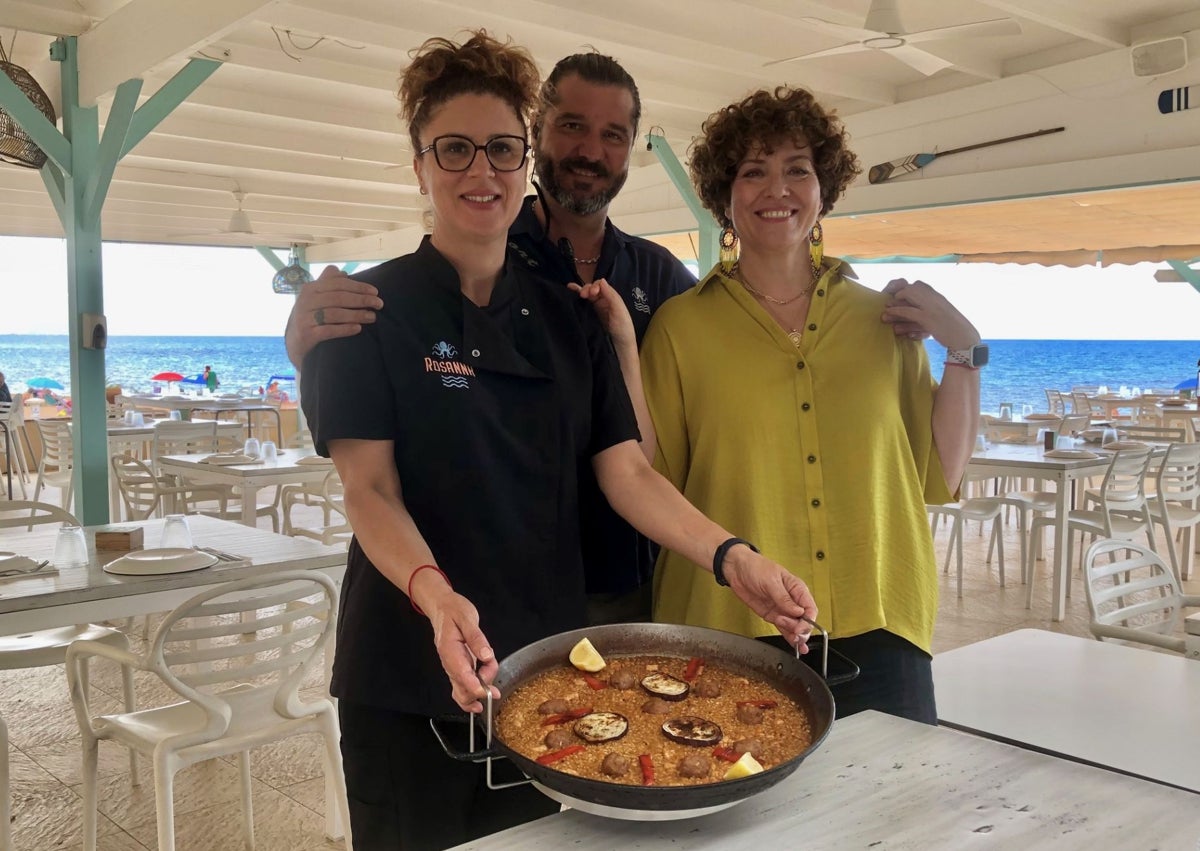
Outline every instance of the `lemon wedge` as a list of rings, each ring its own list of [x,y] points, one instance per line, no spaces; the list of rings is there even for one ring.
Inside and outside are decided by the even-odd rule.
[[[579,670],[592,673],[598,672],[605,668],[606,664],[604,660],[593,646],[588,638],[582,638],[571,650],[569,656],[570,663]]]
[[[728,769],[724,776],[724,779],[736,779],[745,777],[764,771],[763,766],[754,758],[750,752],[746,752]]]

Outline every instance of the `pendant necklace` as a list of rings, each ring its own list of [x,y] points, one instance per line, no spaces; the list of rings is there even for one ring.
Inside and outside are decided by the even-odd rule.
[[[739,266],[735,264],[732,273],[748,292],[767,303],[783,307],[811,294],[819,279],[819,269],[815,262],[811,265],[813,275],[811,283],[797,295],[786,299],[779,299],[762,292],[753,287],[741,271]],[[801,346],[803,332],[799,329],[793,328],[785,332],[788,338],[797,349]],[[779,321],[779,316],[772,314]]]

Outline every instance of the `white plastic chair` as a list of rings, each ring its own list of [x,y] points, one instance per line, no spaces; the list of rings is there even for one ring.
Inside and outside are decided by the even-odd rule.
[[[11,471],[18,483],[22,499],[28,499],[26,480],[29,470],[25,459],[23,421],[23,405],[19,400],[15,402],[0,402],[0,419],[6,423],[9,434],[8,452],[5,456],[6,469]],[[5,444],[0,437],[0,453],[5,452]]]
[[[324,738],[326,762],[344,826],[350,825],[340,758],[336,711],[328,697],[304,704],[298,694],[302,681],[318,660],[333,630],[337,594],[332,580],[320,572],[288,571],[215,586],[187,601],[166,616],[141,656],[91,641],[76,642],[67,651],[67,673],[83,744],[84,850],[95,851],[97,840],[97,756],[99,740],[116,740],[153,758],[154,767],[159,851],[174,851],[173,777],[182,768],[217,757],[238,753],[242,787],[245,848],[254,849],[253,818],[248,752],[252,748],[295,735],[316,732]],[[183,699],[178,703],[123,714],[95,716],[88,703],[81,679],[82,665],[92,655],[112,659],[126,668],[151,672]]]
[[[41,451],[34,491],[33,501],[38,501],[44,485],[53,485],[61,489],[62,507],[69,511],[72,504],[73,492],[73,446],[70,421],[65,419],[33,420],[41,441]]]
[[[1089,631],[1099,640],[1107,638],[1140,643],[1181,653],[1186,652],[1186,639],[1183,635],[1184,607],[1200,607],[1200,595],[1183,595],[1173,572],[1153,549],[1125,541],[1103,539],[1094,543],[1085,554],[1085,585],[1090,615]],[[1127,551],[1122,560],[1112,560],[1118,550]]]
[[[1128,541],[1141,532],[1145,532],[1152,551],[1154,547],[1153,531],[1145,493],[1145,477],[1151,458],[1152,446],[1143,447],[1114,452],[1100,488],[1089,496],[1098,503],[1096,508],[1069,510],[1067,520],[1067,573],[1064,578],[1067,596],[1070,596],[1070,566],[1072,558],[1074,533],[1078,532],[1100,538],[1117,538]],[[1034,519],[1031,528],[1031,538],[1035,538],[1042,527],[1054,522],[1054,518],[1042,515]],[[1032,558],[1023,572],[1029,581],[1027,608],[1032,606],[1034,564]]]
[[[84,639],[119,652],[127,651],[128,645],[125,634],[103,626],[84,624],[0,636],[0,671],[52,666],[64,663],[69,645],[74,641]],[[22,501],[2,501],[0,505],[0,528],[49,524],[78,525],[78,521],[67,512],[51,504]],[[11,849],[9,780],[8,771],[8,730],[0,715],[0,849]],[[131,671],[123,671],[123,689],[126,709],[132,711],[135,706]],[[79,673],[79,688],[84,694],[87,690],[87,667],[82,667]],[[134,784],[138,783],[136,755],[131,753],[131,777]]]
[[[141,520],[161,515],[164,505],[169,509],[177,508],[182,503],[184,513],[196,513],[219,517],[227,517],[227,492],[216,486],[186,485],[174,485],[155,475],[148,465],[130,454],[112,455],[111,463],[125,510],[126,520]],[[193,504],[200,497],[217,501],[218,508],[210,511],[198,508]]]
[[[331,470],[319,484],[283,486],[284,535],[314,538],[325,544],[341,541],[348,541],[353,531],[347,518],[344,503],[344,489],[336,470]],[[320,508],[323,515],[323,525],[315,528],[299,527],[291,521],[290,510],[299,504]]]
[[[972,497],[957,502],[940,505],[929,504],[925,506],[931,518],[931,533],[934,533],[938,516],[950,517],[953,521],[944,564],[944,573],[949,573],[950,552],[953,547],[957,556],[957,597],[962,598],[963,566],[962,538],[965,521],[992,521],[992,528],[986,560],[987,565],[991,563],[993,549],[997,550],[1000,586],[1005,587],[1003,540],[1000,515],[1005,505],[1003,500],[992,497]]]
[[[1182,543],[1186,547],[1193,546],[1192,538],[1200,524],[1200,443],[1172,443],[1155,477],[1155,493],[1148,497],[1148,507],[1152,521],[1162,526],[1166,540],[1171,566],[1177,578],[1188,579],[1190,571],[1183,571],[1190,559],[1181,559],[1175,544],[1175,535],[1185,529],[1193,530],[1190,535],[1184,535]]]

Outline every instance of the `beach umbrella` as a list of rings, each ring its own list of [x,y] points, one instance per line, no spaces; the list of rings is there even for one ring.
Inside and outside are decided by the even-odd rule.
[[[176,372],[162,372],[155,375],[150,379],[153,381],[163,381],[168,382],[183,381],[184,376]]]
[[[1176,390],[1190,389],[1194,390],[1197,389],[1198,383],[1198,376],[1193,376],[1193,377],[1186,379],[1175,386]]]
[[[202,385],[207,384],[202,374],[198,374],[192,378],[182,378],[180,383],[189,384],[195,384]]]
[[[64,389],[64,385],[54,379],[47,377],[36,377],[26,381],[27,387],[35,389],[47,389],[60,390]]]

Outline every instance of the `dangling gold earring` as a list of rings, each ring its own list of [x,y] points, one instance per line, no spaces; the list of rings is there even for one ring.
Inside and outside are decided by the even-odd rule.
[[[722,230],[719,241],[719,260],[722,271],[725,275],[731,275],[736,265],[738,257],[738,236],[731,225],[726,225]]]
[[[814,225],[810,234],[810,255],[812,263],[814,281],[819,277],[823,258],[823,230],[820,222],[818,221]]]

